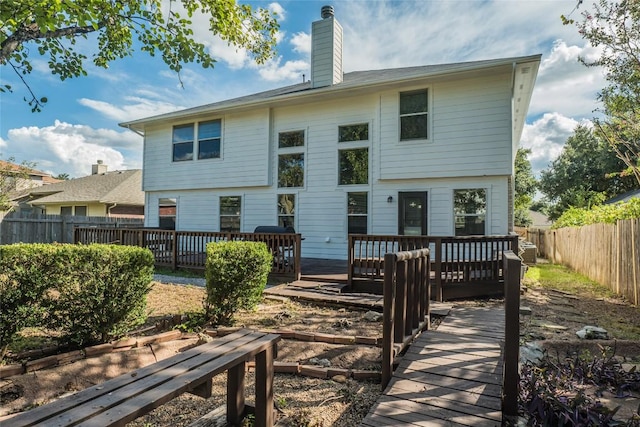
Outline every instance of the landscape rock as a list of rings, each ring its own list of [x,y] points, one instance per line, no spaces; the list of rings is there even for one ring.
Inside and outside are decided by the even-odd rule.
[[[545,355],[543,348],[536,342],[528,342],[520,348],[520,363],[532,363],[536,365],[540,364]]]
[[[582,339],[608,339],[608,333],[605,329],[595,326],[591,326],[587,325],[580,330],[576,332],[577,336]]]
[[[331,366],[331,362],[327,359],[311,358],[309,361],[310,364],[319,366],[324,367],[329,367]]]
[[[383,317],[383,314],[375,311],[369,311],[364,314],[364,319],[370,322],[378,322],[382,321]]]

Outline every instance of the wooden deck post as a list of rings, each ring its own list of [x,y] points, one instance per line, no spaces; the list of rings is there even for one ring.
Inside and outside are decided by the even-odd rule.
[[[518,416],[518,394],[519,374],[518,370],[519,352],[519,324],[520,290],[521,260],[513,251],[504,251],[503,256],[503,264],[505,292],[505,336],[504,353],[503,376],[503,399],[502,404],[503,414],[510,417]]]
[[[394,284],[395,278],[396,255],[392,253],[388,253],[384,255],[385,267],[383,301],[383,325],[382,364],[381,384],[383,391],[391,379],[393,371],[393,364],[394,356],[393,351],[394,347],[393,343],[394,329],[395,295],[395,288]]]

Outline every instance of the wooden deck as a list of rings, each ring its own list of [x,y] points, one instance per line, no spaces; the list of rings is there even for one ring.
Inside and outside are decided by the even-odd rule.
[[[500,426],[502,422],[502,351],[504,336],[504,305],[488,305],[484,306],[454,307],[437,329],[424,332],[416,340],[402,358],[389,384],[360,426]]]

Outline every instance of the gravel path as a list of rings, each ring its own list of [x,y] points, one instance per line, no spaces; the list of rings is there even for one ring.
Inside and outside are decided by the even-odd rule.
[[[202,287],[206,287],[206,282],[204,278],[194,278],[174,276],[157,274],[154,274],[153,279],[155,281],[167,284],[171,284],[192,285]]]

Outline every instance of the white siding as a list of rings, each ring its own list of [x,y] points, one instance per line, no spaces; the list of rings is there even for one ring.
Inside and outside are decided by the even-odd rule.
[[[428,88],[431,94],[429,141],[399,141],[399,90],[381,93],[381,142],[380,146],[381,170],[380,179],[399,179],[494,175],[510,175],[511,149],[511,98],[510,77],[508,73],[429,85],[415,86],[411,89]]]
[[[368,233],[373,234],[398,234],[398,193],[408,191],[428,192],[427,228],[430,235],[454,235],[453,190],[468,188],[485,188],[488,197],[487,234],[506,234],[508,230],[508,177],[511,172],[510,74],[506,73],[454,81],[414,83],[410,86],[310,104],[259,110],[255,112],[223,116],[222,159],[173,163],[171,159],[171,124],[147,131],[144,153],[144,188],[147,193],[147,226],[157,225],[157,202],[160,197],[178,197],[177,228],[183,230],[219,230],[219,196],[242,195],[241,231],[252,232],[258,225],[277,225],[277,193],[296,193],[295,229],[304,236],[302,257],[346,259],[347,253],[347,191],[367,191],[369,196]],[[361,144],[369,147],[369,181],[366,185],[338,186],[338,150],[360,144],[356,143],[338,143],[338,125],[369,123],[369,141]],[[398,142],[398,92],[427,87],[430,92],[430,139],[426,141]],[[304,188],[278,188],[277,186],[278,132],[305,130],[305,147],[281,150],[304,152],[305,168]],[[393,197],[393,203],[386,202],[389,196]]]
[[[172,162],[172,128],[176,123],[171,123],[164,126],[147,130],[145,134],[143,169],[143,190],[154,191],[172,189],[194,189],[239,187],[269,185],[269,112],[267,108],[255,112],[240,114],[229,114],[222,117],[222,127],[221,158],[176,162]],[[207,117],[199,120],[203,121],[221,117]],[[198,151],[194,143],[194,151]]]

